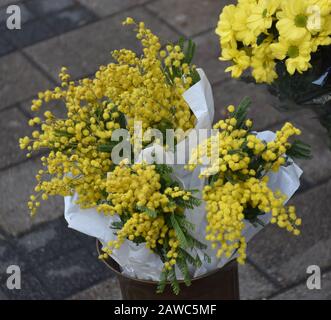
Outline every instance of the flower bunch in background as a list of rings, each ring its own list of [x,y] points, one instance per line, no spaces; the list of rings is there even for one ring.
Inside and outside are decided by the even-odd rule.
[[[237,5],[226,6],[221,13],[216,32],[220,37],[220,42],[222,51],[221,60],[230,61],[234,64],[225,70],[232,73],[233,78],[241,77],[243,81],[269,84],[268,88],[271,93],[279,98],[279,103],[276,107],[285,110],[295,110],[304,107],[311,108],[327,131],[331,140],[331,2],[327,0],[240,0]],[[245,70],[251,68],[251,76],[242,75]]]
[[[233,65],[226,69],[232,72],[233,77],[238,78],[247,68],[251,67],[253,76],[257,82],[272,83],[278,76],[275,65],[279,62],[284,62],[288,73],[292,75],[296,72],[302,73],[311,68],[311,54],[316,52],[320,46],[326,46],[331,44],[331,3],[327,0],[240,0],[237,5],[226,6],[221,14],[216,32],[220,37],[222,52],[221,60],[232,61]]]
[[[273,141],[267,142],[259,138],[252,128],[253,124],[251,120],[246,119],[249,100],[243,100],[237,109],[232,105],[228,107],[229,117],[225,120],[220,120],[213,128],[219,130],[217,134],[204,141],[193,152],[187,169],[193,170],[197,163],[203,163],[205,158],[212,159],[212,153],[217,148],[218,158],[212,160],[211,165],[201,172],[201,177],[209,177],[209,182],[203,189],[203,199],[206,203],[207,219],[206,239],[212,242],[213,247],[218,250],[216,255],[230,257],[234,251],[238,252],[238,263],[244,263],[246,256],[246,240],[243,233],[247,221],[253,224],[261,223],[259,216],[272,212],[272,222],[296,235],[300,235],[298,228],[301,224],[301,219],[297,218],[294,206],[285,207],[284,203],[287,199],[279,190],[273,191],[268,185],[268,175],[269,171],[278,172],[281,166],[286,166],[292,161],[289,157],[306,159],[310,157],[310,146],[296,139],[292,144],[289,140],[292,136],[301,135],[300,130],[294,127],[291,123],[287,123],[276,133]]]

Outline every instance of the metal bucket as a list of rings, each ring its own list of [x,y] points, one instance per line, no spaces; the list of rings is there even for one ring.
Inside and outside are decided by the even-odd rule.
[[[119,265],[111,258],[104,260],[104,262],[116,275],[120,285],[122,296],[124,300],[239,300],[239,292],[238,271],[237,262],[234,260],[230,262],[222,268],[208,273],[202,276],[192,279],[192,284],[188,288],[183,281],[179,281],[181,291],[179,295],[175,295],[172,291],[169,283],[162,294],[156,293],[157,282],[132,278],[122,274]],[[97,250],[100,255],[101,249],[101,244],[97,239]]]

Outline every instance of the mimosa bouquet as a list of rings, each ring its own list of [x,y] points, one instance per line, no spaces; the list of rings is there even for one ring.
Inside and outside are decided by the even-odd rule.
[[[296,235],[301,221],[296,215],[294,207],[286,207],[285,203],[299,187],[301,171],[291,159],[297,157],[309,157],[309,147],[300,141],[289,142],[290,137],[301,133],[288,122],[277,134],[270,132],[255,133],[252,129],[252,121],[246,118],[249,102],[246,98],[239,107],[229,106],[229,118],[221,121],[212,129],[214,109],[211,87],[203,71],[192,64],[195,45],[190,41],[179,40],[178,44],[169,44],[162,48],[158,38],[142,22],[138,24],[128,17],[124,24],[134,25],[143,49],[141,57],[132,51],[124,49],[112,52],[115,62],[100,67],[93,78],[86,78],[76,82],[71,80],[66,68],[60,72],[61,86],[39,94],[32,104],[32,110],[37,112],[50,101],[64,102],[67,111],[65,118],[57,118],[52,110],[44,111],[43,117],[34,117],[28,124],[38,127],[31,136],[20,139],[20,148],[28,150],[28,154],[43,149],[47,150],[46,155],[41,157],[43,168],[36,175],[37,183],[28,205],[33,216],[42,201],[55,194],[65,197],[65,217],[70,227],[100,240],[103,246],[100,259],[111,257],[120,265],[122,273],[134,278],[158,281],[158,292],[162,292],[169,280],[175,294],[180,292],[179,279],[189,286],[192,278],[220,268],[235,257],[241,263],[245,262],[247,241],[270,221]]]
[[[280,99],[279,107],[286,110],[291,110],[309,106],[315,112],[321,123],[328,131],[331,139],[331,2],[327,0],[239,0],[237,5],[226,6],[221,13],[216,32],[220,37],[220,42],[222,50],[221,60],[232,61],[233,65],[228,67],[226,71],[231,72],[234,78],[241,78],[245,81],[268,84],[269,91]],[[249,68],[251,69],[251,76],[242,73]]]

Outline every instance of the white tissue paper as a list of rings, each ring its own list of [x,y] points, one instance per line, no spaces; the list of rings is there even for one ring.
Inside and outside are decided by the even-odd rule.
[[[159,281],[163,265],[158,255],[152,253],[142,244],[137,245],[127,239],[119,249],[113,251],[112,257],[121,267],[123,274],[135,278],[148,280]],[[104,244],[116,238],[115,230],[110,228],[112,223],[120,218],[116,216],[105,216],[94,209],[82,209],[76,204],[77,194],[72,197],[65,197],[65,217],[69,227],[90,236],[97,238]],[[198,69],[201,80],[182,95],[197,118],[195,129],[211,129],[214,115],[214,104],[211,86],[205,74],[202,69]],[[205,208],[203,204],[193,210],[186,210],[187,219],[196,226],[194,237],[209,246],[206,250],[195,249],[192,253],[199,254],[200,258],[203,263],[200,268],[191,268],[192,277],[196,277],[221,267],[236,257],[235,253],[231,258],[216,258],[216,252],[205,239],[206,231]],[[280,190],[290,199],[299,187],[302,170],[294,162],[286,167],[281,167],[277,173],[270,173],[269,185],[273,191]],[[200,191],[196,196],[200,198],[204,183],[204,179],[199,179],[200,167],[191,172],[183,170],[184,165],[174,165],[174,177],[187,189],[196,189]],[[175,156],[163,149],[160,145],[155,144],[144,149],[138,157],[138,161],[154,162],[162,162],[165,158]],[[254,226],[247,221],[243,234],[248,241],[264,227]],[[274,140],[275,134],[269,130],[256,134],[259,138],[268,142]],[[175,153],[181,153],[190,136],[191,132],[186,139],[178,144]],[[271,213],[258,217],[266,224],[270,223]],[[210,263],[204,260],[205,252],[211,259]],[[183,278],[180,272],[175,270],[179,280]]]

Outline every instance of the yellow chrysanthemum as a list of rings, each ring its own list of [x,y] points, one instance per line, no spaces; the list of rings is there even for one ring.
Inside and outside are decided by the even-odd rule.
[[[234,5],[228,5],[230,6],[226,6],[220,15],[220,19],[217,26],[216,31],[215,29],[216,34],[220,36],[220,40],[221,44],[226,44],[235,41],[233,28],[232,23],[234,19],[234,15],[236,8]]]
[[[320,31],[321,24],[315,21],[315,12],[312,5],[310,1],[306,0],[290,0],[288,1],[282,1],[281,6],[281,10],[277,13],[277,17],[279,20],[277,23],[277,29],[279,30],[280,36],[287,39],[291,41],[299,41],[304,38],[313,33]]]
[[[266,41],[262,44],[254,49],[253,50],[252,61],[251,59],[252,74],[255,79],[257,83],[272,83],[278,76],[275,69],[276,63],[273,55],[270,46],[272,39]]]
[[[308,35],[300,41],[292,42],[283,38],[280,38],[278,43],[272,44],[270,46],[272,52],[275,58],[282,60],[286,59],[286,63],[287,71],[292,75],[297,71],[301,73],[308,70],[311,66],[310,62],[312,49],[310,39],[310,35]]]
[[[254,33],[251,29],[247,28],[247,23],[253,7],[253,4],[249,2],[245,2],[238,6],[236,11],[234,13],[234,18],[232,22],[233,29],[235,33],[236,40],[241,42],[245,45],[250,45],[256,42],[256,37]]]
[[[273,20],[273,16],[279,7],[281,0],[276,0],[272,1],[268,0],[260,0],[257,5],[253,7],[251,14],[247,20],[247,26],[252,30],[253,30],[256,36],[263,32],[267,32],[267,31],[272,25]]]
[[[286,60],[287,69],[292,75],[295,71],[304,72],[310,67],[311,53],[315,52],[322,46],[327,46],[331,44],[331,0],[238,0],[237,5],[226,6],[221,15],[216,32],[221,38],[222,56],[221,60],[231,61],[235,63],[226,70],[232,72],[232,77],[239,78],[245,69],[251,67],[253,76],[257,82],[263,82],[270,83],[277,78],[275,67],[280,60]],[[268,40],[268,46],[263,45]],[[272,51],[266,47],[272,47]]]
[[[230,48],[224,48],[222,51],[222,58],[221,56],[219,60],[228,61],[232,60],[235,64],[231,66],[227,68],[226,68],[225,72],[230,72],[232,73],[232,77],[237,78],[238,78],[242,75],[243,71],[247,69],[250,65],[250,58],[244,50],[238,50],[237,48],[233,48],[229,47]]]
[[[312,45],[312,52],[316,52],[317,51],[319,46],[327,46],[331,44],[331,15],[328,15],[330,16],[324,18],[323,23],[323,28],[321,32],[316,35],[312,37],[311,41]]]

